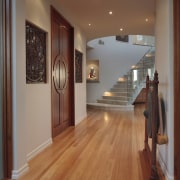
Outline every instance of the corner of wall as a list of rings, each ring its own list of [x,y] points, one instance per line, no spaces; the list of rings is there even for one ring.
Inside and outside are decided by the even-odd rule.
[[[31,160],[31,159],[41,152],[45,149],[50,145],[52,144],[52,138],[49,138],[49,139],[40,145],[32,151],[31,152],[27,154],[27,161]]]
[[[18,179],[22,176],[29,170],[29,166],[27,162],[26,164],[25,164],[18,170],[13,170],[12,173],[12,179],[14,180]]]
[[[169,175],[171,174],[169,173],[166,165],[165,162],[164,162],[162,157],[159,151],[158,152],[158,158],[160,166],[164,175],[166,179],[167,180],[174,180],[174,176],[173,175]]]

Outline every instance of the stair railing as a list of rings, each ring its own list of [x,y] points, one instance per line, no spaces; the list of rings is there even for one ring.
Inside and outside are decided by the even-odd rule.
[[[133,103],[140,92],[142,88],[144,88],[146,84],[146,77],[148,73],[151,79],[152,78],[155,70],[155,47],[151,47],[144,55],[138,63],[134,66],[132,66],[132,67],[127,74],[127,90],[128,104],[133,104]]]

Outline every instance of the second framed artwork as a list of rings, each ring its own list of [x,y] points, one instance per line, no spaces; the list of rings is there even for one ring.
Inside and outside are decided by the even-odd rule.
[[[87,82],[97,82],[95,83],[99,82],[99,60],[87,60],[86,67],[86,72]]]
[[[83,62],[82,61],[83,57],[83,53],[75,49],[75,82],[78,83],[82,83],[83,81],[83,72],[82,74],[83,66]]]

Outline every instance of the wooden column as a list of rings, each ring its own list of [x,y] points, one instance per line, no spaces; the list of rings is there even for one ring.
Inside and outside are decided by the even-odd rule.
[[[3,155],[4,179],[9,179],[11,178],[12,168],[12,75],[11,46],[11,0],[2,0],[3,9],[2,13],[3,21],[3,29],[2,27],[3,39],[2,45],[3,51],[3,57],[2,61],[3,67]]]
[[[180,178],[180,129],[179,131],[180,123],[180,109],[179,111],[180,103],[180,1],[178,0],[173,0],[174,6],[174,172],[175,180],[179,180]]]

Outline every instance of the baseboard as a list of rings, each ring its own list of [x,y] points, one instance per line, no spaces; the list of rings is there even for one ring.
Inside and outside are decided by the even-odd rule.
[[[27,163],[18,170],[13,170],[12,173],[12,179],[15,180],[16,180],[23,175],[29,170],[29,167]]]
[[[31,152],[27,154],[27,161],[31,160],[31,159],[41,152],[47,147],[52,144],[52,138],[49,139],[45,142],[39,146]]]
[[[78,118],[80,119],[75,121],[75,126],[79,124],[81,122],[86,118],[87,118],[87,112],[85,115],[80,118]]]
[[[167,180],[174,180],[174,176],[171,176],[168,171],[167,167],[162,158],[160,154],[158,156],[159,163],[163,172],[166,179]]]

